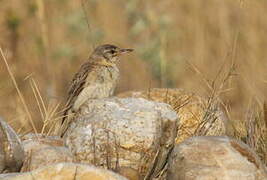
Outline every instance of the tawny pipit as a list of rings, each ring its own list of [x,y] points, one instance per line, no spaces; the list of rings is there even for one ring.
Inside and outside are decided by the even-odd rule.
[[[89,99],[94,99],[105,98],[113,95],[119,76],[119,71],[116,65],[116,60],[117,62],[119,56],[123,54],[128,53],[133,51],[133,49],[126,49],[120,48],[114,45],[106,44],[97,47],[90,56],[88,60],[81,66],[79,71],[75,75],[71,83],[70,87],[68,91],[68,95],[67,102],[62,123],[65,123],[65,128],[61,131],[61,136],[63,136],[69,123],[68,121],[66,125],[65,119],[71,119],[67,116],[74,113],[78,110],[81,105]]]

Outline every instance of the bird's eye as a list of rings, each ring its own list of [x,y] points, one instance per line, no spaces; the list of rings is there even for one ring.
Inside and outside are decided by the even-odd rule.
[[[115,50],[110,50],[111,55],[112,54],[115,54]]]

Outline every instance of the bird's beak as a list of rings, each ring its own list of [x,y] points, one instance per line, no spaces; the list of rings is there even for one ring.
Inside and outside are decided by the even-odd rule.
[[[120,49],[119,52],[119,54],[123,54],[128,53],[134,51],[134,49]]]

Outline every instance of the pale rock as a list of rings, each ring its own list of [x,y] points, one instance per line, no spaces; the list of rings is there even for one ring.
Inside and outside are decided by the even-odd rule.
[[[146,91],[129,91],[118,94],[117,96],[122,98],[129,97],[140,98],[144,98],[148,100],[159,102],[163,102],[171,105],[172,107],[177,113],[180,119],[177,132],[176,143],[179,143],[183,141],[187,138],[192,136],[209,135],[225,135],[226,131],[227,122],[228,120],[226,115],[221,109],[216,101],[211,102],[206,99],[194,94],[181,89],[169,88],[152,88]]]
[[[141,178],[148,178],[153,177],[164,168],[168,154],[175,140],[178,115],[173,111],[169,105],[150,101],[140,98],[106,98],[108,99],[89,100],[83,105],[67,131],[65,137],[65,143],[76,157],[78,161],[120,171],[121,167],[128,168],[132,170],[123,172],[131,172],[136,177],[140,175]]]
[[[48,147],[52,146],[55,147],[59,147],[64,146],[64,142],[63,141],[60,137],[56,136],[47,136],[43,134],[38,134],[31,133],[27,134],[22,137],[21,138],[23,147],[26,154],[30,153],[32,151],[36,151],[39,149]]]
[[[56,136],[45,136],[41,134],[28,134],[22,138],[23,140],[22,144],[26,153],[26,157],[22,167],[21,172],[25,172],[33,170],[38,168],[44,166],[51,164],[62,162],[72,162],[76,161],[69,149],[64,146],[63,143],[62,139]]]
[[[223,180],[262,180],[267,179],[266,168],[260,160],[256,153],[251,150],[247,145],[241,142],[231,138],[223,136],[221,137],[217,136],[202,136],[190,138],[181,143],[175,146],[170,156],[169,161],[169,166],[167,174],[167,180],[216,180],[218,179]]]
[[[56,164],[52,164],[29,172],[21,173],[0,174],[0,179],[3,180],[53,180],[74,180],[72,179],[79,180],[127,180],[127,179],[117,174],[107,170],[83,164],[67,163],[58,163]]]

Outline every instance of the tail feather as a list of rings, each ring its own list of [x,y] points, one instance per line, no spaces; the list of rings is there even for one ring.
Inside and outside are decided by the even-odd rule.
[[[55,125],[54,131],[54,135],[56,135],[62,137],[63,137],[65,133],[70,122],[71,117],[70,117],[72,113],[73,115],[72,109],[71,107],[67,107],[67,105],[64,111],[63,111],[61,120],[58,121]]]
[[[63,137],[65,134],[71,121],[73,117],[73,114],[72,109],[73,108],[69,107],[64,111],[63,117],[61,122],[60,133],[60,137]]]

